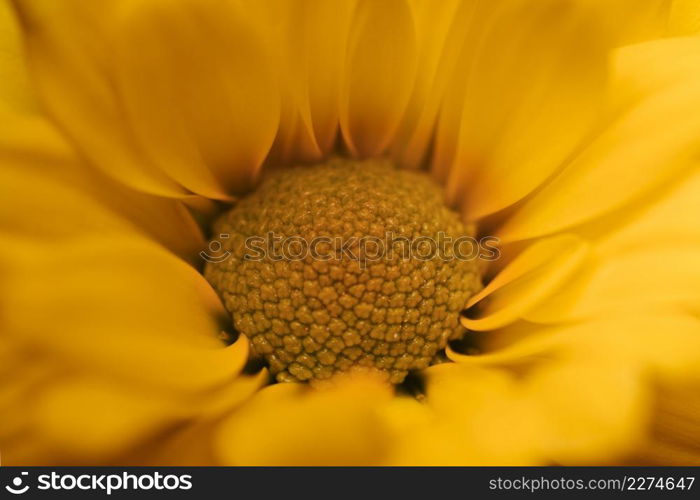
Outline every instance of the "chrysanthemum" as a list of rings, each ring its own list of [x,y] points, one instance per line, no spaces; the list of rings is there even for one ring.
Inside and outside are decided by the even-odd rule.
[[[700,455],[700,224],[700,38],[700,2],[693,0],[385,0],[181,0],[18,0],[0,3],[0,375],[0,449],[5,464],[473,464],[698,463]],[[500,258],[490,262],[379,264],[351,272],[349,264],[243,262],[236,244],[267,229],[306,237],[391,231],[498,238]],[[211,241],[237,258],[218,264],[201,260]]]

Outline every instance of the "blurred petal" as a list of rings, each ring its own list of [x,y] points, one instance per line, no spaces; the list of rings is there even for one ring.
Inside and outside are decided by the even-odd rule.
[[[472,307],[484,301],[485,305],[479,307],[478,317],[462,317],[462,323],[468,330],[485,331],[500,328],[519,319],[539,303],[548,304],[547,298],[556,290],[569,280],[572,274],[578,270],[588,251],[588,246],[584,240],[573,235],[560,235],[555,237],[539,240],[524,250],[509,264],[483,289],[469,300],[467,307]]]
[[[641,373],[635,365],[619,362],[614,352],[594,353],[581,353],[579,358],[569,359],[535,370],[526,382],[524,397],[538,405],[544,418],[544,427],[548,430],[537,440],[545,456],[555,463],[570,464],[599,464],[603,461],[614,461],[636,446],[648,425],[650,397]]]
[[[651,42],[621,50],[618,58],[619,82],[618,94],[628,99],[625,90],[630,90],[641,96],[611,127],[606,130],[564,170],[531,198],[525,202],[497,233],[506,242],[534,237],[558,231],[610,212],[637,200],[692,167],[700,147],[700,117],[689,110],[700,107],[700,39],[687,39],[682,45],[676,40]],[[639,64],[629,64],[630,58]]]
[[[672,35],[695,35],[700,34],[700,3],[696,0],[673,0],[670,16],[669,26],[669,30]]]
[[[654,449],[667,454],[675,450],[676,460],[688,465],[693,446],[678,446],[684,435],[689,436],[698,426],[693,404],[682,403],[677,397],[677,389],[697,390],[700,362],[700,323],[697,318],[688,316],[639,314],[588,322],[584,324],[535,329],[530,336],[483,355],[463,355],[449,350],[448,355],[461,366],[499,368],[513,374],[521,387],[515,392],[519,397],[537,406],[543,427],[537,437],[537,444],[547,460],[567,464],[599,463],[638,457],[640,453],[652,453]],[[668,394],[670,388],[676,389],[676,397],[669,401]],[[649,450],[638,449],[651,441]]]
[[[274,137],[279,117],[279,95],[270,63],[259,36],[245,19],[240,9],[230,2],[119,2],[108,1],[97,7],[90,2],[68,1],[57,7],[52,2],[32,1],[16,3],[23,17],[31,61],[37,74],[41,93],[52,113],[93,162],[128,185],[159,194],[174,196],[183,194],[182,188],[213,198],[228,198],[231,192],[248,190]]]
[[[619,0],[612,2],[608,0],[598,0],[610,9],[608,20],[613,30],[618,47],[647,40],[664,37],[668,34],[669,17],[671,13],[673,3],[679,0]]]
[[[23,51],[20,29],[17,17],[10,4],[9,0],[0,0],[0,112],[6,110],[21,111],[36,111],[36,104],[30,83]]]
[[[685,380],[664,379],[654,380],[657,393],[653,406],[653,414],[651,427],[648,438],[630,457],[629,461],[634,464],[665,466],[675,465],[679,466],[700,465],[700,422],[697,417],[700,413],[700,378]]]
[[[80,209],[83,219],[70,212],[68,217],[81,223],[53,225],[31,206],[37,222],[32,232],[25,215],[17,230],[3,223],[2,245],[0,253],[0,306],[3,311],[0,362],[9,371],[0,391],[0,420],[4,421],[0,441],[11,463],[73,463],[88,459],[101,464],[154,433],[193,419],[213,418],[243,402],[267,377],[239,377],[248,356],[248,341],[243,337],[227,348],[219,338],[223,310],[200,274],[166,251],[125,228],[88,199],[81,202],[78,191],[64,193],[47,183],[45,195],[62,207]]]
[[[582,433],[578,438],[569,437],[559,443],[571,461],[580,461],[579,451],[570,454],[567,450],[572,441],[596,443],[601,436],[597,429],[614,425],[610,438],[630,436],[630,429],[639,434],[628,445],[618,460],[624,462],[668,465],[672,464],[685,465],[698,463],[700,447],[696,438],[698,427],[695,395],[700,387],[700,323],[696,317],[677,315],[659,315],[639,313],[576,325],[534,329],[530,336],[482,355],[468,356],[449,351],[448,356],[458,363],[473,366],[492,366],[509,367],[522,378],[522,370],[540,369],[552,360],[564,360],[563,366],[571,376],[579,377],[580,382],[571,387],[557,390],[551,384],[562,380],[562,373],[552,374],[549,385],[540,386],[540,397],[551,398],[560,397],[565,407],[547,412],[548,418],[567,422],[564,429],[580,429]],[[639,394],[632,417],[627,424],[619,419],[618,409],[620,402],[629,402],[631,393]],[[592,410],[605,417],[596,424],[589,421],[587,432],[584,417]],[[570,362],[572,357],[595,365],[593,374]],[[602,453],[598,460],[611,460],[611,454]],[[537,442],[546,442],[548,434],[544,434]],[[611,390],[623,389],[615,395],[609,394]],[[598,402],[591,408],[590,397]],[[634,379],[637,385],[630,385]]]
[[[229,465],[268,466],[283,465],[364,465],[380,463],[389,449],[388,435],[382,424],[378,408],[390,401],[391,393],[389,386],[369,380],[346,381],[337,387],[309,391],[307,386],[292,384],[277,384],[264,389],[241,410],[223,423],[216,442],[222,462]]]
[[[405,110],[414,83],[417,53],[414,19],[409,4],[404,0],[390,0],[379,2],[359,0],[349,35],[348,52],[341,91],[340,112],[340,123],[343,136],[351,153],[361,157],[381,155],[390,144]]]
[[[13,2],[21,18],[29,60],[29,65],[34,74],[37,91],[50,112],[70,138],[78,144],[82,153],[96,165],[126,184],[152,193],[169,196],[182,196],[184,189],[144,158],[125,122],[124,112],[106,72],[112,59],[105,37],[111,32],[109,21],[114,18],[116,0],[107,0],[99,4],[77,0],[68,0],[60,3],[38,0]]]
[[[131,387],[120,387],[94,380],[86,379],[54,384],[40,396],[34,412],[37,426],[45,439],[60,447],[81,455],[96,456],[107,456],[128,448],[160,427],[162,422],[171,420],[173,409],[171,403],[151,394],[140,394]]]
[[[159,442],[167,438],[163,435],[183,426],[190,427],[193,421],[205,422],[211,428],[212,403],[222,411],[231,412],[256,391],[267,377],[241,377],[219,392],[202,394],[188,399],[173,398],[167,393],[159,393],[100,379],[94,376],[75,377],[56,381],[33,398],[33,424],[39,434],[40,439],[70,455],[88,457],[101,461],[109,457],[128,451],[152,438],[159,439],[158,451],[168,444]],[[192,457],[182,456],[183,464],[192,463]],[[147,455],[146,450],[141,450],[141,455]],[[177,453],[183,454],[182,447]],[[142,456],[140,463],[145,463]]]
[[[613,65],[615,69],[614,80],[611,85],[610,114],[614,116],[629,111],[650,97],[684,81],[695,80],[698,76],[698,60],[700,60],[700,40],[688,37],[680,37],[639,44],[619,49],[614,56]]]
[[[342,0],[331,2],[320,0],[253,0],[245,4],[256,15],[261,15],[260,24],[263,28],[271,50],[275,57],[275,65],[279,72],[282,105],[279,129],[268,162],[273,163],[288,163],[294,161],[314,161],[329,153],[335,145],[338,123],[341,77],[344,60],[339,56],[346,52],[347,40],[356,0]]]
[[[471,31],[463,44],[457,68],[445,95],[437,130],[434,164],[438,178],[446,180],[448,200],[459,207],[470,220],[498,211],[521,199],[552,174],[585,136],[598,114],[607,68],[607,54],[613,43],[606,17],[609,13],[604,7],[581,1],[565,2],[550,0],[534,3],[522,0],[508,0],[477,8]]]
[[[44,123],[27,124],[27,130],[33,134],[33,142],[39,143],[45,138],[38,134],[46,134],[46,146],[29,151],[35,158],[25,156],[19,151],[13,151],[8,148],[0,148],[0,156],[9,160],[0,171],[0,207],[0,225],[3,234],[19,235],[37,240],[45,241],[63,237],[80,237],[87,233],[98,230],[103,233],[122,231],[127,232],[128,223],[94,201],[89,194],[82,191],[43,172],[36,165],[43,165],[48,171],[71,165],[69,151],[54,148],[61,145],[52,134],[52,130]],[[40,158],[43,154],[46,160],[54,160],[51,164]],[[33,175],[28,170],[33,166],[35,170]],[[51,158],[52,153],[59,154]]]
[[[426,370],[426,396],[424,402],[428,415],[414,423],[401,454],[403,465],[542,465],[555,463],[567,465],[598,463],[602,460],[624,455],[636,442],[643,431],[648,401],[636,367],[617,364],[612,356],[589,355],[561,360],[543,360],[535,367],[515,372],[454,364],[437,365]]]
[[[469,24],[469,18],[478,3],[453,0],[434,2],[427,0],[412,0],[411,5],[416,23],[417,55],[417,66],[415,83],[403,117],[392,146],[391,151],[398,164],[414,168],[421,167],[426,158],[432,138],[441,100],[449,80],[449,76],[454,69],[459,51],[455,48],[462,44]]]
[[[14,113],[2,117],[0,121],[0,160],[4,164],[0,176],[0,225],[5,233],[11,232],[36,239],[74,237],[89,232],[136,229],[152,237],[179,255],[192,261],[204,245],[202,232],[184,205],[179,201],[138,192],[124,186],[85,165],[49,122],[37,115]]]
[[[444,364],[431,367],[425,371],[426,382],[425,397],[421,405],[422,416],[413,421],[402,437],[394,459],[397,465],[421,466],[520,465],[536,465],[541,462],[536,449],[532,446],[541,432],[539,415],[534,413],[528,401],[517,396],[513,378],[501,371],[459,366],[455,364]],[[510,430],[505,433],[501,430],[505,428]]]
[[[478,355],[464,355],[451,350],[447,354],[455,362],[479,366],[519,366],[544,360],[560,358],[568,353],[592,354],[604,352],[614,356],[620,365],[631,364],[645,366],[654,372],[669,377],[694,377],[698,375],[700,355],[700,321],[694,317],[675,314],[652,314],[642,314],[608,318],[577,324],[536,328],[521,340],[513,342],[509,345]]]
[[[212,0],[187,0],[175,3],[164,0],[148,2],[130,2],[126,4],[115,27],[120,33],[115,38],[115,75],[123,94],[128,121],[146,151],[162,169],[193,192],[213,198],[226,198],[229,192],[243,192],[250,188],[275,135],[279,118],[279,95],[269,57],[258,34],[241,9],[231,2]]]
[[[545,323],[598,318],[613,314],[637,314],[652,311],[674,311],[681,312],[696,309],[700,299],[700,244],[684,248],[665,248],[652,247],[647,251],[607,258],[598,256],[582,264],[583,272],[560,290],[553,294],[551,299],[523,315],[527,320]]]
[[[675,186],[654,202],[649,202],[644,210],[631,210],[633,217],[615,221],[613,228],[601,223],[591,228],[592,250],[588,258],[581,267],[582,271],[562,287],[547,301],[526,314],[528,320],[545,323],[599,318],[615,314],[638,314],[654,310],[698,312],[700,301],[700,227],[697,223],[697,215],[700,211],[700,168],[696,167],[692,175],[677,180]],[[596,235],[594,230],[603,231]]]
[[[243,338],[230,347],[225,347],[218,338],[223,311],[214,293],[198,272],[158,246],[126,235],[76,239],[67,244],[53,244],[48,252],[39,244],[19,240],[13,245],[5,240],[2,256],[7,268],[3,289],[4,330],[19,341],[50,351],[75,366],[108,374],[144,387],[148,385],[173,391],[188,392],[199,391],[234,379],[245,363],[248,353],[247,341]]]

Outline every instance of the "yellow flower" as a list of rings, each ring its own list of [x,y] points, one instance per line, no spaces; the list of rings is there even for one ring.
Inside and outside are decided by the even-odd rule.
[[[700,117],[700,3],[696,0],[443,0],[266,0],[106,0],[4,0],[0,5],[0,447],[5,464],[354,464],[358,465],[700,463],[700,224]],[[361,162],[387,161],[436,181],[466,230],[499,238],[501,257],[480,271],[484,286],[463,305],[459,322],[469,333],[446,346],[440,360],[393,386],[373,373],[337,376],[329,387],[275,382],[251,354],[249,339],[231,330],[231,319],[213,287],[206,281],[199,251],[206,248],[213,220],[255,190],[263,174],[300,163],[325,164],[335,155]],[[272,374],[284,372],[267,357]]]

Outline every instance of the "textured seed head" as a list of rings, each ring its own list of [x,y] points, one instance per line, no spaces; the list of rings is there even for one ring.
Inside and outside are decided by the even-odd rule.
[[[214,225],[214,235],[229,258],[206,264],[205,275],[222,298],[233,319],[234,327],[249,338],[254,352],[263,356],[279,381],[316,381],[329,378],[336,373],[360,369],[380,370],[392,383],[400,383],[410,370],[426,368],[449,341],[465,334],[458,317],[466,302],[481,287],[476,260],[450,258],[449,244],[445,254],[430,242],[469,236],[471,231],[444,205],[440,188],[424,174],[395,169],[387,162],[373,160],[361,162],[337,159],[320,166],[293,168],[272,173],[256,191],[223,215]]]

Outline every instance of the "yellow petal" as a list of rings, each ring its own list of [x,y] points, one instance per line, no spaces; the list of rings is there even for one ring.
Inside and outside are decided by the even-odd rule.
[[[313,161],[330,152],[334,146],[338,127],[340,80],[344,59],[338,55],[345,54],[349,28],[355,5],[355,0],[328,2],[321,0],[253,0],[245,4],[252,14],[260,17],[258,22],[264,30],[279,74],[282,103],[279,129],[269,157],[268,163],[289,163],[295,161]]]
[[[132,190],[84,164],[50,123],[38,115],[11,113],[0,118],[0,159],[3,163],[3,169],[0,173],[0,220],[4,233],[14,233],[37,239],[56,238],[80,235],[86,232],[123,231],[139,231],[152,237],[178,254],[192,261],[204,246],[202,233],[185,206],[177,200],[155,196]]]
[[[697,417],[700,413],[700,401],[698,389],[700,385],[700,378],[686,380],[664,379],[656,380],[654,385],[657,392],[657,396],[653,408],[652,423],[648,438],[630,458],[629,462],[635,464],[668,466],[673,465],[681,466],[700,465],[700,421]]]
[[[77,367],[110,375],[143,387],[148,386],[183,392],[196,392],[234,380],[246,361],[248,353],[247,339],[242,338],[227,348],[217,339],[225,317],[218,299],[199,273],[157,245],[124,235],[85,237],[45,248],[39,243],[30,244],[24,239],[13,246],[4,241],[2,260],[7,269],[3,290],[3,302],[8,311],[4,316],[4,328],[7,334],[28,345],[40,346]]]
[[[0,341],[0,357],[3,363],[1,372],[3,383],[0,387],[0,414],[3,424],[0,428],[0,444],[6,444],[18,436],[26,433],[30,425],[28,421],[26,408],[31,406],[31,395],[36,395],[54,380],[57,372],[55,363],[47,359],[34,356],[16,342],[11,342],[4,336]],[[25,411],[18,411],[18,408],[25,408]],[[3,447],[3,452],[8,448]]]
[[[668,34],[669,17],[671,13],[673,3],[679,0],[618,0],[614,1],[604,0],[599,0],[609,11],[608,21],[612,29],[618,46],[623,46],[647,40],[662,38]]]
[[[114,213],[127,220],[140,231],[157,241],[177,255],[196,265],[202,263],[198,253],[205,247],[204,234],[190,212],[180,200],[156,196],[133,190],[117,183],[98,172],[92,171],[84,180],[88,192]]]
[[[641,460],[664,464],[677,463],[686,465],[697,461],[697,453],[693,454],[693,437],[698,427],[697,416],[693,411],[700,373],[700,323],[697,318],[679,315],[638,314],[589,322],[580,325],[539,328],[528,337],[507,347],[479,356],[467,356],[451,352],[450,357],[459,363],[474,366],[512,367],[519,379],[526,379],[522,374],[534,372],[534,376],[528,375],[530,390],[526,398],[546,402],[547,431],[538,436],[537,443],[556,451],[558,460],[577,464],[583,459],[590,463],[611,462],[610,452],[616,448],[627,449],[622,458],[636,462]],[[561,367],[555,373],[546,366],[553,360]],[[619,419],[623,411],[628,412],[629,418]]]
[[[84,379],[54,383],[39,396],[33,416],[42,439],[72,454],[102,457],[108,457],[129,448],[139,441],[160,430],[163,423],[173,420],[173,403],[164,398],[156,396],[152,393],[143,394],[132,387],[122,387],[97,380]]]
[[[290,465],[364,465],[380,463],[389,448],[388,436],[382,425],[378,409],[391,398],[389,387],[369,380],[354,380],[333,388],[309,392],[306,387],[293,384],[278,384],[264,389],[241,410],[223,423],[217,438],[216,444],[222,462],[231,465],[267,466]]]
[[[31,62],[36,72],[40,91],[52,114],[94,163],[128,185],[159,194],[181,196],[185,189],[210,197],[227,199],[232,191],[243,191],[249,187],[274,137],[279,117],[279,97],[277,85],[259,35],[246,20],[240,8],[229,2],[117,2],[110,1],[99,5],[72,0],[59,6],[33,1],[17,3],[23,18]]]
[[[503,371],[482,369],[451,364],[433,366],[426,371],[425,404],[434,417],[424,428],[414,429],[415,445],[419,448],[411,461],[419,465],[435,464],[444,465],[537,465],[541,460],[533,443],[542,435],[541,418],[534,412],[530,401],[520,397],[513,377]],[[413,441],[413,436],[406,436],[409,442]],[[501,431],[509,428],[507,434]]]
[[[310,117],[316,141],[322,153],[328,154],[335,145],[339,122],[339,109],[341,81],[344,61],[338,54],[344,54],[347,48],[349,28],[356,2],[344,0],[330,3],[323,0],[313,0],[309,6],[307,20],[309,37],[306,42],[308,62],[308,88]]]
[[[148,442],[151,454],[167,446],[169,438],[158,437],[157,443],[146,441],[156,435],[177,427],[188,428],[195,426],[194,422],[206,421],[212,417],[212,404],[228,413],[253,394],[267,378],[267,374],[255,377],[242,377],[229,384],[221,392],[204,393],[193,398],[173,398],[168,392],[145,391],[141,388],[122,384],[117,380],[105,380],[90,371],[85,376],[66,379],[57,378],[45,384],[31,400],[32,415],[30,420],[38,435],[39,446],[58,448],[70,456],[90,457],[92,461],[112,461],[114,456]],[[181,457],[185,463],[191,463],[191,457]],[[149,452],[141,450],[144,455]]]
[[[641,439],[650,418],[650,393],[642,374],[636,366],[620,362],[613,353],[598,353],[586,352],[573,359],[566,359],[549,367],[537,369],[527,378],[524,397],[535,402],[541,412],[547,432],[539,437],[537,445],[552,462],[568,465],[599,464],[604,460],[609,462],[625,456]]]
[[[648,403],[638,367],[621,365],[612,358],[589,353],[585,356],[548,360],[544,359],[532,368],[521,369],[517,372],[500,369],[487,369],[459,364],[445,364],[432,367],[425,371],[426,381],[425,398],[423,402],[427,415],[414,421],[412,429],[404,438],[402,464],[407,465],[538,465],[556,463],[580,465],[623,455],[637,442],[643,431]]]
[[[113,70],[123,96],[128,125],[132,128],[145,151],[167,173],[195,193],[214,198],[226,198],[229,192],[243,192],[250,188],[275,135],[279,118],[279,94],[270,59],[259,34],[245,17],[243,9],[230,2],[187,0],[176,4],[167,1],[129,2],[123,6],[113,27],[117,32],[114,38],[115,57]]]
[[[631,214],[611,220],[608,224],[596,224],[587,230],[592,249],[589,257],[581,267],[581,272],[563,286],[547,301],[527,313],[525,317],[532,321],[550,323],[603,317],[612,314],[638,314],[652,310],[681,311],[697,311],[700,299],[700,234],[696,214],[700,213],[700,168],[696,167],[690,177],[677,179],[673,188],[665,190],[658,200],[649,200],[644,210],[630,210]]]
[[[530,321],[546,323],[599,318],[611,314],[638,314],[652,311],[675,311],[680,312],[697,309],[697,305],[700,300],[700,258],[700,243],[694,246],[668,249],[654,246],[647,251],[621,255],[611,258],[597,256],[583,263],[583,272],[564,287],[549,300],[523,315]]]
[[[506,242],[547,234],[586,222],[636,201],[693,166],[694,156],[700,148],[700,117],[688,111],[700,105],[699,40],[690,39],[681,46],[675,41],[658,41],[631,47],[620,52],[618,68],[620,72],[617,93],[625,98],[626,91],[642,94],[641,99],[623,112],[622,116],[599,136],[553,180],[522,205],[497,233]],[[632,84],[648,80],[650,74],[653,84]],[[637,51],[647,51],[648,57],[640,57]],[[645,64],[627,64],[630,58]]]
[[[517,367],[526,364],[535,366],[539,362],[549,359],[557,359],[580,353],[584,355],[600,352],[610,353],[621,366],[626,364],[642,366],[666,377],[697,377],[700,357],[700,323],[697,318],[687,315],[650,312],[646,314],[615,316],[579,324],[534,328],[522,339],[481,355],[464,355],[449,349],[448,356],[455,362],[477,366],[506,366]],[[509,327],[505,330],[517,328]]]
[[[269,376],[264,369],[256,377],[241,376],[217,390],[209,390],[191,395],[155,390],[143,384],[134,384],[120,378],[105,378],[105,372],[98,370],[81,371],[81,365],[69,365],[59,357],[49,354],[38,356],[36,350],[22,349],[16,346],[9,359],[2,358],[2,346],[8,347],[7,336],[0,343],[0,357],[3,363],[0,376],[7,367],[6,381],[0,388],[0,418],[3,423],[0,433],[0,442],[11,457],[23,449],[31,448],[33,457],[17,463],[60,464],[83,462],[108,464],[117,462],[130,464],[171,463],[173,458],[167,454],[177,453],[182,465],[194,463],[196,459],[180,444],[178,449],[172,449],[173,445],[192,429],[212,426],[212,421],[232,411],[268,381]],[[212,441],[208,437],[203,447]],[[20,435],[21,443],[15,442]]]
[[[379,155],[385,151],[396,132],[408,101],[415,77],[416,63],[416,35],[411,9],[405,0],[390,0],[379,2],[360,0],[350,29],[347,58],[344,69],[340,106],[340,124],[344,139],[352,154],[363,157]]]
[[[129,233],[128,223],[97,203],[89,194],[38,171],[34,175],[28,174],[26,164],[31,162],[14,162],[0,170],[0,207],[0,227],[3,235],[18,235],[45,242],[64,237],[79,237],[99,229],[102,233],[113,232]],[[11,156],[10,151],[0,149],[0,156]],[[63,165],[59,156],[56,166]]]
[[[523,198],[555,171],[587,134],[598,113],[607,69],[607,55],[612,43],[605,8],[588,2],[530,1],[511,0],[476,9],[472,31],[464,43],[457,68],[446,94],[438,126],[434,161],[438,177],[446,179],[448,199],[472,219],[495,212]]]
[[[656,400],[657,382],[661,380],[676,387],[681,387],[698,380],[700,355],[700,322],[694,316],[638,314],[566,326],[534,329],[529,337],[483,355],[466,355],[450,352],[450,357],[460,365],[466,365],[471,371],[463,376],[466,380],[476,368],[490,367],[512,374],[516,384],[513,407],[519,401],[526,401],[535,406],[526,417],[541,425],[534,447],[549,463],[582,464],[626,458],[651,436],[653,411],[674,411],[668,407],[659,408],[660,401]],[[671,422],[666,417],[665,422],[673,425],[677,436],[678,425],[692,426],[696,418],[684,412]],[[453,408],[466,408],[469,402],[454,400]],[[445,411],[449,410],[448,398]]]
[[[18,20],[9,0],[1,0],[0,5],[0,110],[13,110],[19,112],[36,111],[37,107],[28,75]]]
[[[73,141],[78,145],[85,156],[112,176],[130,186],[153,193],[168,196],[182,196],[186,191],[141,154],[135,141],[125,122],[124,111],[114,91],[113,83],[102,69],[106,62],[114,62],[105,38],[110,31],[109,20],[114,18],[116,1],[110,0],[98,4],[76,0],[58,3],[29,0],[14,3],[22,22],[30,69],[33,73],[37,92],[49,112]]]
[[[416,25],[417,53],[417,66],[415,83],[404,115],[391,148],[391,152],[398,164],[413,168],[421,167],[425,160],[433,134],[440,104],[459,53],[457,49],[463,41],[476,2],[461,2],[457,0],[449,0],[438,2],[427,0],[412,0],[411,5]]]
[[[462,323],[468,330],[485,331],[502,327],[517,320],[538,304],[547,302],[547,298],[567,281],[583,262],[588,251],[588,247],[585,241],[573,235],[561,235],[538,241],[523,251],[492,280],[484,289],[469,300],[466,307],[471,307],[484,301],[486,306],[481,307],[477,317],[462,317]]]
[[[621,114],[633,108],[648,98],[688,79],[697,78],[698,71],[697,66],[700,55],[700,40],[689,37],[679,37],[656,41],[652,41],[622,48],[615,53],[613,61],[614,73],[614,80],[611,86],[611,107],[610,114]]]
[[[700,33],[700,4],[695,0],[673,0],[670,14],[669,27],[669,32],[673,35],[696,35]]]

